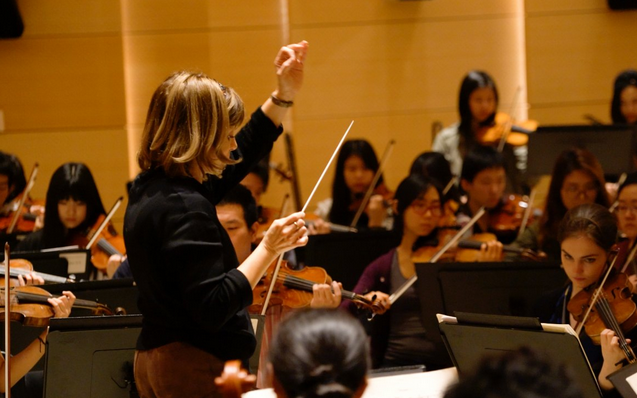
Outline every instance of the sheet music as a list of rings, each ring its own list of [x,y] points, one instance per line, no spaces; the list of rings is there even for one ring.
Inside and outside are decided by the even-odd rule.
[[[435,371],[406,374],[372,378],[368,380],[368,386],[361,398],[442,398],[448,386],[457,380],[457,373],[455,367]],[[276,398],[274,391],[270,388],[248,392],[242,395],[245,398]]]

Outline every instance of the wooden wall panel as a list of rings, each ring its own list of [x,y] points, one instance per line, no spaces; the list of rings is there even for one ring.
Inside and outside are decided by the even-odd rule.
[[[623,69],[637,67],[634,55],[637,51],[637,44],[633,36],[627,33],[634,29],[637,12],[613,12],[603,9],[598,5],[592,9],[564,14],[549,11],[529,13],[526,23],[527,33],[527,55],[529,90],[530,116],[537,119],[542,123],[583,123],[582,114],[593,112],[604,121],[610,121],[608,109],[612,95],[612,86],[615,76]]]
[[[492,18],[494,16],[516,12],[518,5],[517,1],[505,0],[489,0],[475,1],[455,0],[433,1],[363,0],[326,0],[318,1],[290,0],[289,4],[291,23],[294,28],[298,24],[323,24],[330,25],[356,22],[362,24],[381,21],[392,21],[413,22],[419,19],[444,19],[451,20],[470,19],[474,18],[483,20]]]
[[[525,0],[525,7],[527,14],[539,13],[550,14],[569,12],[596,11],[601,11],[608,10],[607,0],[562,0],[558,1],[552,0]]]
[[[25,23],[24,37],[43,35],[78,35],[95,34],[102,35],[107,32],[120,34],[121,28],[121,22],[120,5],[118,1],[108,0],[57,0],[53,1],[18,1],[20,12]]]
[[[125,121],[121,38],[116,35],[92,37],[48,37],[28,38],[11,41],[0,41],[0,94],[0,103],[4,110],[6,130],[20,130],[93,127],[104,126],[123,126]]]
[[[239,28],[269,25],[279,25],[281,21],[280,0],[248,0],[237,2],[230,2],[218,0],[185,0],[177,2],[173,0],[122,0],[124,27],[125,32],[146,32],[172,30],[179,30],[183,31],[216,28],[226,30],[235,30]]]

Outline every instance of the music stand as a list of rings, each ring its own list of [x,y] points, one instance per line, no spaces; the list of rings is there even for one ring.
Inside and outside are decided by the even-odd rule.
[[[563,126],[540,126],[535,133],[529,135],[528,151],[527,174],[531,176],[547,175],[552,173],[553,164],[563,150],[575,147],[586,148],[594,154],[602,166],[605,174],[610,175],[617,175],[635,170],[633,159],[635,152],[635,134],[637,130],[636,126],[622,125],[565,125]]]
[[[78,280],[88,280],[92,270],[92,266],[90,260],[91,254],[90,250],[78,249],[67,249],[69,250],[32,252],[12,252],[12,258],[29,260],[33,265],[35,271],[65,277],[73,276]]]
[[[44,379],[44,398],[65,396],[101,398],[114,397],[130,397],[134,391],[133,361],[137,339],[141,329],[142,315],[129,315],[125,316],[54,318],[50,320],[50,332],[47,338]]]
[[[628,365],[609,375],[608,378],[618,391],[623,398],[637,398],[637,363],[632,364]]]
[[[464,324],[456,318],[438,314],[440,333],[452,360],[457,369],[459,374],[475,372],[476,368],[484,356],[495,352],[514,351],[522,347],[528,347],[536,351],[544,353],[552,362],[565,363],[572,369],[574,381],[578,383],[583,393],[585,398],[598,398],[602,396],[596,377],[591,368],[577,335],[569,325],[542,324],[541,331],[531,327],[520,327],[516,324],[505,326],[510,317],[500,317],[499,326]],[[538,321],[533,318],[521,320],[530,324]]]
[[[323,267],[334,281],[341,282],[346,290],[353,289],[364,270],[371,262],[398,245],[399,241],[393,232],[383,230],[374,230],[355,233],[334,233],[322,235],[311,235],[307,245],[301,251],[297,251],[299,258],[305,265]]]

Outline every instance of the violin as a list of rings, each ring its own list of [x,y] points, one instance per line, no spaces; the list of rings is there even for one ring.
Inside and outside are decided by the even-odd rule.
[[[99,270],[105,272],[107,267],[110,256],[117,254],[123,256],[126,252],[123,236],[117,234],[114,228],[110,222],[105,222],[105,215],[100,215],[93,226],[83,233],[77,234],[70,239],[70,244],[91,250],[91,263]],[[89,245],[91,241],[96,243]]]
[[[537,121],[531,120],[514,122],[513,118],[507,114],[502,112],[497,112],[491,125],[481,127],[476,133],[477,141],[483,144],[497,144],[501,142],[504,136],[505,142],[513,146],[520,146],[527,145],[528,141],[528,135],[536,130],[538,126]]]
[[[36,222],[38,215],[30,212],[30,210],[33,205],[28,195],[34,185],[38,170],[38,163],[36,163],[32,171],[25,189],[8,205],[10,210],[7,215],[0,217],[0,230],[10,234],[16,232],[29,233],[34,231],[37,224]]]
[[[11,320],[19,322],[25,326],[43,327],[48,326],[49,320],[54,316],[54,312],[47,298],[60,297],[52,295],[44,289],[31,285],[11,288],[10,295],[11,299],[10,316]],[[94,315],[103,315],[124,314],[125,310],[118,308],[115,313],[103,304],[87,300],[76,299],[73,308],[81,308],[90,309]],[[0,320],[4,320],[5,311],[4,288],[0,288],[0,292],[4,295],[0,299]]]
[[[625,274],[617,271],[614,265],[617,257],[618,248],[614,248],[609,256],[609,261],[612,257],[612,263],[608,266],[600,282],[591,285],[579,292],[570,299],[567,308],[570,313],[579,324],[576,331],[580,332],[583,325],[586,333],[595,344],[599,345],[601,332],[607,328],[613,330],[619,339],[620,346],[629,362],[634,362],[636,358],[632,350],[626,341],[624,334],[632,330],[637,324],[637,306],[632,299],[632,285]]]
[[[521,227],[525,218],[525,214],[530,206],[529,200],[521,195],[515,194],[507,194],[503,199],[500,205],[489,211],[489,230],[493,232],[499,241],[507,243],[514,241],[518,234],[518,231]],[[534,220],[531,212],[526,222],[533,222]]]
[[[313,296],[313,285],[318,284],[330,284],[332,280],[324,269],[320,267],[306,267],[300,270],[293,270],[289,268],[286,261],[282,261],[279,271],[272,290],[272,295],[270,299],[270,304],[275,305],[282,305],[289,308],[301,308],[309,306]],[[253,290],[253,303],[248,309],[250,313],[261,313],[266,297],[269,288],[272,283],[272,279],[276,266],[276,260],[269,267],[264,276]],[[370,301],[361,295],[346,290],[342,290],[342,298],[351,300],[360,308],[369,310],[375,314],[383,311],[382,307],[376,303]]]
[[[251,375],[245,370],[241,368],[241,360],[231,360],[225,362],[222,374],[214,380],[215,384],[219,389],[224,398],[241,398],[243,393],[250,391],[255,389],[256,377],[255,375]]]

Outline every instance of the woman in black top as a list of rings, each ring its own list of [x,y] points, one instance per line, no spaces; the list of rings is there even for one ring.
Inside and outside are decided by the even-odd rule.
[[[139,307],[145,318],[137,345],[135,377],[140,396],[214,396],[218,394],[213,382],[215,374],[220,374],[224,360],[233,359],[248,360],[257,345],[246,309],[252,302],[252,290],[270,263],[282,252],[307,243],[302,212],[274,222],[255,251],[239,266],[231,241],[217,218],[215,206],[229,189],[239,183],[248,172],[272,147],[274,141],[282,131],[281,121],[302,84],[304,59],[307,51],[307,42],[283,46],[275,60],[278,83],[277,89],[254,114],[242,129],[243,105],[236,92],[200,73],[176,72],[159,86],[152,98],[137,159],[142,171],[133,183],[125,219],[125,240],[129,262],[140,291]]]

